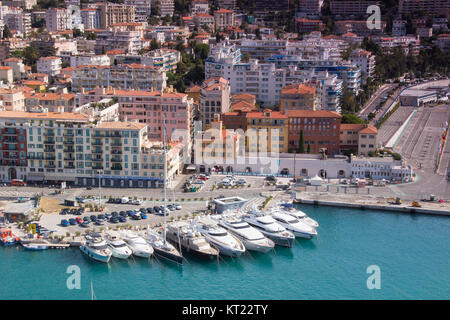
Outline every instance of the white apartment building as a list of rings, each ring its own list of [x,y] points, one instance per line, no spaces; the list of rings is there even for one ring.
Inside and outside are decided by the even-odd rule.
[[[151,16],[152,0],[125,0],[125,5],[134,6],[135,6],[135,22],[147,22],[149,16],[150,17]]]
[[[222,30],[228,28],[226,27],[234,26],[235,20],[234,12],[232,10],[222,9],[216,10],[214,13],[215,26],[215,30]]]
[[[0,88],[0,106],[1,106],[3,110],[12,111],[24,111],[25,109],[25,98],[22,90],[9,88],[8,89],[4,88]]]
[[[37,0],[12,0],[8,1],[2,1],[2,5],[4,6],[13,7],[19,7],[23,9],[30,10],[37,4]]]
[[[205,60],[205,78],[217,76],[227,79],[230,83],[232,94],[245,92],[255,95],[257,100],[261,102],[265,106],[275,106],[278,102],[282,87],[297,82],[304,82],[309,72],[320,72],[327,71],[327,75],[324,80],[330,75],[336,74],[338,79],[343,81],[345,86],[356,93],[359,92],[360,84],[360,70],[356,65],[340,63],[336,61],[323,60],[300,60],[299,57],[280,57],[269,62],[265,63],[252,59],[246,63],[241,62],[241,51],[234,45],[229,45],[221,43],[211,49],[209,57]],[[330,80],[329,85],[337,94],[341,91],[338,87],[341,85],[340,81]],[[333,96],[332,100],[324,99],[331,104],[327,108],[338,112],[338,106],[332,102],[340,99]]]
[[[170,49],[156,49],[142,55],[117,55],[114,60],[119,64],[141,64],[147,66],[154,67],[164,71],[174,71],[177,67],[177,63],[181,61],[181,55],[179,51]]]
[[[101,12],[99,9],[93,8],[85,8],[80,10],[81,19],[84,26],[85,30],[94,29],[100,29],[101,27]]]
[[[6,130],[14,142],[12,151],[0,152],[0,179],[4,181],[20,178],[30,182],[55,184],[64,181],[69,185],[86,186],[98,186],[100,180],[103,187],[162,187],[164,181],[163,177],[164,159],[161,147],[150,143],[147,138],[147,124],[117,121],[113,122],[100,121],[95,125],[90,123],[91,119],[86,114],[72,113],[56,113],[48,112],[44,109],[40,112],[0,111],[0,130]],[[181,168],[180,148],[176,146],[167,153],[168,178],[166,182],[170,183]]]
[[[299,4],[299,12],[304,13],[308,15],[315,16],[319,16],[321,13],[321,9],[323,5],[324,0],[301,0]]]
[[[172,17],[174,12],[174,0],[152,0],[152,6],[157,9],[158,12],[161,17],[168,16]]]
[[[406,34],[406,20],[393,20],[392,33],[393,36],[405,36]]]
[[[10,7],[2,6],[0,12],[1,17],[0,17],[3,21],[4,25],[7,25],[10,30],[16,30],[18,33],[18,35],[27,36],[31,30],[31,14],[23,11],[23,9],[16,7]]]
[[[7,59],[6,59],[3,61],[6,66],[12,67],[14,80],[19,80],[25,77],[25,66],[22,60],[23,59],[12,57]]]
[[[209,13],[209,4],[207,0],[192,0],[190,7],[190,10],[191,16],[194,16],[200,13],[205,13],[205,14]]]
[[[61,58],[52,56],[50,57],[41,57],[37,62],[37,72],[40,73],[44,73],[49,75],[49,77],[52,77],[60,73],[62,62]]]
[[[213,78],[206,79],[203,83],[200,90],[199,105],[199,112],[202,123],[202,128],[205,129],[213,123],[216,114],[222,114],[230,111],[230,86],[229,81],[221,77],[211,77]]]
[[[70,56],[70,66],[74,68],[84,65],[110,66],[110,58],[106,55],[84,54],[77,54],[79,55],[74,55]]]
[[[374,74],[376,65],[375,56],[370,52],[362,49],[358,49],[353,51],[350,55],[349,60],[354,64],[358,66],[361,70],[362,75],[365,80],[368,78],[372,78]]]
[[[353,156],[350,160],[352,177],[359,178],[370,178],[378,180],[382,179],[389,180],[403,181],[406,182],[411,181],[413,174],[412,167],[403,161],[397,161],[390,157],[369,157],[371,158]]]
[[[46,12],[46,29],[51,32],[66,30],[70,29],[72,24],[71,21],[71,15],[66,8],[49,8]]]
[[[102,30],[97,33],[97,37],[94,50],[96,54],[103,54],[110,50],[118,49],[123,50],[127,53],[132,54],[137,54],[138,50],[142,48],[141,31],[122,31],[114,29],[115,30]]]
[[[73,74],[72,78],[73,82],[72,86],[73,90],[77,92],[81,90],[81,88],[88,90],[94,89],[96,87],[113,87],[119,89],[126,89],[156,91],[162,91],[166,86],[166,73],[160,70],[142,65],[133,64],[129,65],[96,66],[81,66],[77,67]]]

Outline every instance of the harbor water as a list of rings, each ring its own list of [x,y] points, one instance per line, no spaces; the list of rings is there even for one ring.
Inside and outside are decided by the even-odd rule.
[[[249,253],[239,259],[221,258],[219,262],[198,260],[190,256],[183,266],[177,266],[153,258],[149,260],[136,258],[123,261],[112,258],[109,265],[91,261],[76,248],[61,250],[48,250],[40,252],[27,251],[20,247],[0,248],[0,273],[2,277],[0,288],[0,299],[91,299],[91,280],[96,299],[450,299],[450,221],[449,217],[403,214],[387,212],[326,207],[298,206],[319,223],[319,238],[312,240],[300,240],[291,248],[276,247],[274,252],[266,254]],[[66,273],[68,267],[74,265],[80,268],[80,289],[69,289],[66,282],[73,273]],[[367,273],[367,267],[376,265],[380,271],[380,289],[368,289],[367,280],[373,273]]]

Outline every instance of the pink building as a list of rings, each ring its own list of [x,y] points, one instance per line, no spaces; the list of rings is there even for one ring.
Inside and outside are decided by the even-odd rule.
[[[165,114],[166,120],[167,139],[176,141],[181,139],[177,139],[178,135],[172,136],[177,129],[191,137],[192,135],[193,100],[185,93],[169,92],[121,90],[110,88],[97,88],[88,92],[84,91],[76,95],[75,102],[77,106],[92,102],[96,102],[104,98],[116,98],[119,104],[119,115],[121,121],[131,121],[136,120],[140,123],[144,123],[148,125],[148,139],[152,141],[161,141],[163,137],[162,115]]]

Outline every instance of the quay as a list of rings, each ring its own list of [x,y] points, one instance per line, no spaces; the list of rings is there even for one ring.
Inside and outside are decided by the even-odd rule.
[[[450,216],[450,209],[446,208],[433,208],[415,207],[404,205],[377,204],[369,203],[361,203],[345,201],[332,201],[312,199],[307,199],[297,198],[292,201],[298,204],[305,204],[317,206],[328,206],[333,207],[352,208],[362,210],[373,210],[390,211],[403,213],[420,214],[430,214],[435,215]]]

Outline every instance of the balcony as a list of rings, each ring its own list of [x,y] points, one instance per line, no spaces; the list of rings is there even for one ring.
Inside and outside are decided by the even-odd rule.
[[[6,140],[4,141],[3,142],[3,143],[8,144],[16,144],[19,142],[16,140]]]
[[[69,153],[75,153],[75,150],[74,149],[66,148],[62,150],[64,151],[62,152]]]
[[[73,145],[74,143],[74,141],[72,140],[67,140],[63,141],[63,144],[66,145]]]
[[[115,142],[110,144],[112,145],[110,146],[115,147],[121,147],[122,145],[122,143],[120,142]]]
[[[119,150],[115,149],[117,150],[113,150],[112,149],[111,154],[117,155],[115,154],[122,154],[122,152],[123,151]]]
[[[90,144],[94,145],[101,146],[104,144],[100,141],[91,141],[93,142]]]
[[[99,149],[101,150],[95,149],[90,151],[92,152],[90,153],[97,154],[102,154],[103,152],[103,150]]]
[[[93,166],[92,169],[95,170],[103,169],[103,166],[96,165],[98,166]]]
[[[113,166],[112,165],[111,170],[117,170],[118,171],[122,170],[122,166]]]
[[[46,160],[54,160],[57,158],[54,156],[47,156],[43,159]],[[41,159],[43,158],[39,158],[35,157],[35,159]]]
[[[52,169],[56,168],[56,166],[51,164],[48,164],[43,167],[47,168]]]
[[[63,167],[66,169],[75,169],[75,166],[73,165],[68,165]]]
[[[44,144],[55,144],[55,140],[44,140]]]
[[[103,162],[103,159],[101,158],[95,158],[91,160],[94,162]]]
[[[72,133],[64,132],[63,135],[65,137],[73,137],[74,135],[74,133]]]
[[[121,163],[122,161],[122,159],[120,158],[113,158],[112,157],[111,162],[116,163]]]
[[[50,137],[48,136],[52,137],[55,136],[55,133],[53,132],[45,132],[42,134],[46,137]]]
[[[44,152],[48,152],[53,153],[55,152],[55,149],[53,148],[46,148],[45,147]]]
[[[76,159],[72,157],[64,157],[64,161],[75,161]]]

